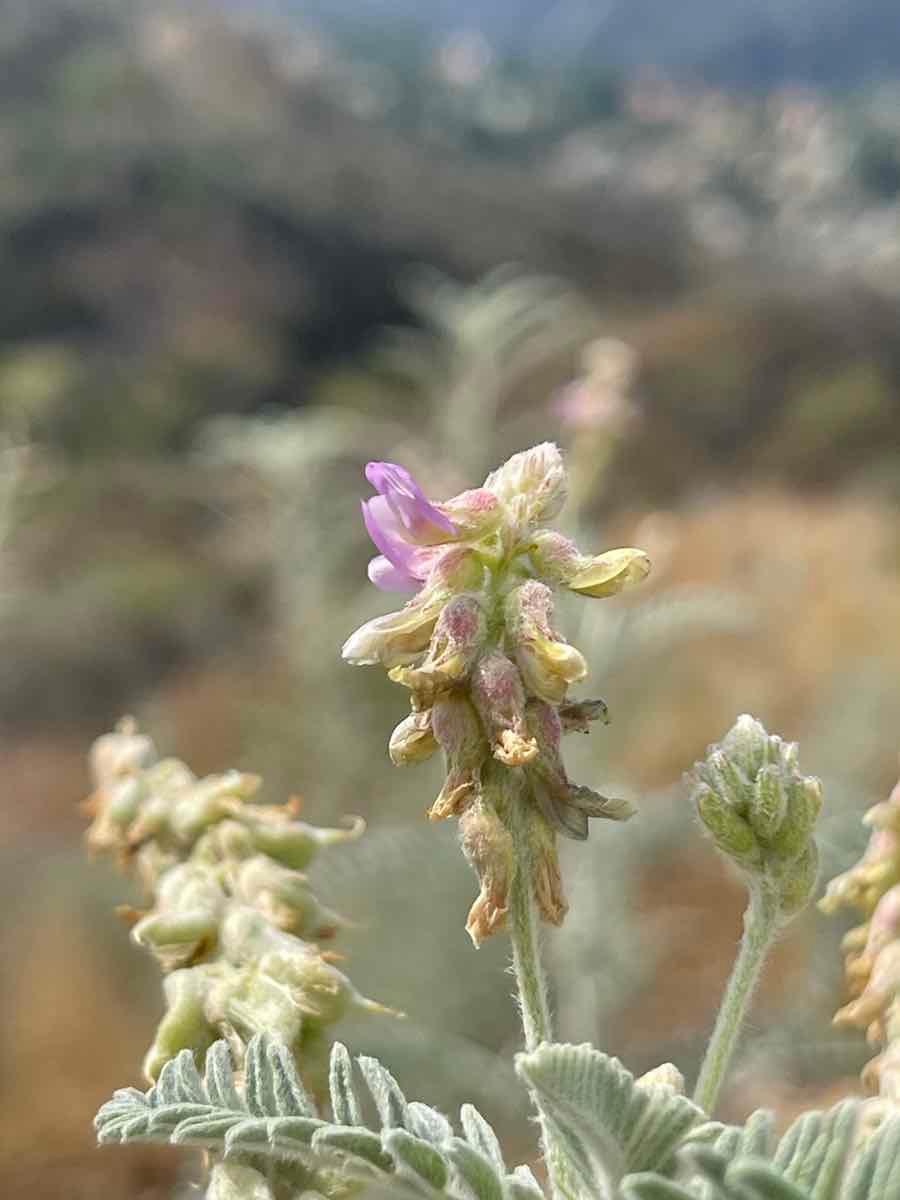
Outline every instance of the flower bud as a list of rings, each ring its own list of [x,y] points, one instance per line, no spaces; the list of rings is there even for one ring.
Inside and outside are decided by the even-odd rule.
[[[673,1063],[664,1063],[641,1076],[635,1080],[636,1086],[642,1088],[656,1088],[661,1087],[669,1089],[679,1095],[685,1095],[685,1083],[684,1076]]]
[[[573,541],[552,530],[539,530],[533,536],[528,547],[533,565],[537,576],[552,586],[567,585],[587,561]]]
[[[232,1162],[222,1162],[213,1165],[208,1189],[204,1200],[274,1200],[273,1195],[264,1175],[250,1167]]]
[[[695,802],[699,816],[719,850],[738,864],[747,867],[756,866],[762,859],[761,850],[749,822],[739,815],[730,804],[725,801],[707,785],[701,784],[695,793]]]
[[[485,487],[494,493],[515,512],[517,517],[525,524],[537,524],[551,519],[560,512],[565,502],[567,491],[566,473],[559,447],[549,441],[514,455],[486,478]]]
[[[417,667],[397,667],[389,673],[392,680],[402,683],[414,691],[419,706],[428,706],[434,702],[435,697],[461,681],[467,676],[481,651],[486,637],[486,620],[483,607],[476,596],[465,594],[453,597],[443,608],[436,626],[425,658]]]
[[[778,833],[787,814],[787,800],[782,772],[778,766],[772,764],[762,768],[757,776],[755,786],[756,793],[752,801],[748,806],[750,824],[758,838],[764,841],[770,841]]]
[[[333,937],[345,921],[321,904],[310,889],[306,878],[297,872],[278,864],[265,855],[256,855],[241,863],[235,876],[234,895],[237,900],[258,910],[278,928],[300,937],[321,940]]]
[[[133,718],[125,717],[117,725],[114,732],[99,737],[93,744],[90,754],[90,767],[96,786],[103,788],[118,778],[149,766],[157,757],[155,746],[149,737],[138,733],[138,727]]]
[[[900,788],[895,787],[887,801],[876,804],[867,811],[863,818],[863,824],[879,829],[885,829],[900,833]]]
[[[861,861],[831,882],[818,908],[829,913],[844,905],[856,908],[864,918],[863,923],[845,935],[842,941],[848,989],[853,999],[836,1013],[834,1023],[839,1026],[852,1025],[866,1029],[868,1041],[885,1045],[881,1053],[862,1070],[862,1082],[888,1103],[900,1102],[900,921],[900,834],[887,815],[900,799],[900,792],[896,786],[888,801],[874,807],[866,814],[865,823],[875,827]],[[818,799],[815,795],[806,797],[814,809]]]
[[[784,743],[776,736],[770,737],[761,723],[749,714],[742,714],[737,719],[722,741],[720,748],[725,755],[739,764],[747,777],[751,778],[768,762],[778,762],[784,750]]]
[[[806,843],[802,853],[792,864],[790,870],[781,882],[779,909],[780,915],[783,919],[790,920],[805,908],[813,897],[818,882],[819,860],[818,848],[815,841],[810,839]]]
[[[222,887],[211,870],[191,863],[185,863],[171,868],[162,878],[158,887],[154,909],[134,925],[131,936],[137,944],[149,947],[165,970],[187,965],[209,951],[217,941],[218,927],[227,899]]]
[[[257,792],[261,781],[259,776],[233,771],[221,775],[208,777],[197,781],[178,798],[171,808],[170,825],[172,832],[179,841],[191,844],[207,828],[234,812],[236,807],[235,802],[240,802],[250,798]]]
[[[360,818],[352,818],[347,829],[327,829],[288,819],[288,809],[273,807],[244,808],[239,815],[240,822],[250,831],[255,847],[284,865],[301,871],[311,861],[321,846],[356,840],[365,831],[365,822]]]
[[[341,652],[344,660],[354,665],[371,665],[380,663],[388,669],[411,662],[427,647],[441,611],[445,597],[432,592],[422,592],[400,610],[370,620],[353,633],[344,644]]]
[[[498,529],[504,518],[504,507],[497,495],[485,487],[465,491],[436,507],[450,519],[464,539],[480,539],[489,536]]]
[[[515,665],[499,651],[492,651],[479,660],[472,674],[471,691],[476,708],[484,726],[489,733],[494,756],[507,766],[520,766],[532,760],[538,752],[537,744],[528,733],[525,717],[525,693],[521,677]]]
[[[143,1069],[146,1079],[155,1083],[163,1066],[183,1049],[190,1049],[199,1062],[217,1036],[215,1026],[206,1014],[205,1001],[211,982],[217,973],[215,967],[193,967],[175,971],[164,979],[163,988],[167,1010],[157,1029],[154,1040],[144,1059]]]
[[[477,874],[481,892],[469,911],[466,929],[477,949],[486,938],[503,928],[508,909],[510,884],[514,868],[514,850],[511,836],[492,805],[483,800],[477,800],[467,808],[460,818],[459,825],[461,846],[467,859]]]
[[[632,548],[623,548],[609,551],[584,561],[578,570],[567,582],[570,589],[582,595],[601,598],[617,594],[626,588],[642,582],[650,572],[651,566],[649,558],[644,551]]]
[[[512,590],[505,603],[506,628],[514,647],[515,661],[519,668],[527,691],[543,700],[556,704],[563,702],[569,684],[584,678],[587,673],[587,665],[582,655],[552,629],[553,600],[552,593],[546,585],[535,580],[531,580]]]
[[[460,814],[480,790],[481,769],[490,752],[478,715],[467,698],[460,693],[448,693],[437,700],[432,711],[432,727],[435,739],[443,750],[446,770],[446,778],[440,793],[429,811],[430,819],[437,820]]]
[[[86,839],[90,851],[98,853],[117,851],[125,854],[130,844],[130,832],[140,813],[143,791],[141,780],[137,775],[125,775],[106,784],[103,789],[94,793],[90,800],[90,808],[94,818],[87,832]]]
[[[735,759],[721,750],[711,749],[705,762],[697,767],[698,774],[707,781],[720,798],[724,801],[740,815],[747,816],[754,797],[754,785]]]
[[[865,948],[866,955],[873,959],[889,944],[900,939],[900,886],[895,885],[879,900],[868,926]]]
[[[772,849],[782,857],[791,861],[802,853],[813,830],[822,806],[822,794],[820,781],[812,778],[798,778],[789,782],[787,788],[787,811],[780,827],[770,840]]]
[[[205,833],[199,840],[191,856],[194,861],[215,865],[226,859],[235,864],[256,854],[258,849],[254,841],[251,831],[237,819],[230,818],[221,821]]]
[[[305,1022],[329,1026],[343,1018],[361,999],[347,976],[317,953],[298,954],[294,946],[262,956],[259,966],[260,972],[284,988],[302,1013]]]
[[[875,959],[866,986],[860,995],[837,1012],[833,1020],[835,1025],[841,1026],[852,1025],[862,1027],[873,1024],[880,1026],[880,1019],[895,997],[900,997],[900,941],[889,944]],[[882,1029],[876,1028],[876,1036],[880,1036]]]
[[[428,708],[421,711],[414,711],[396,726],[391,736],[389,744],[389,754],[392,762],[398,766],[414,764],[426,760],[439,748],[432,729],[432,709]]]
[[[246,906],[234,905],[222,923],[221,940],[224,955],[234,967],[251,967],[251,973],[229,972],[229,979],[239,980],[234,986],[225,982],[216,991],[216,1001],[227,1019],[238,1020],[250,1033],[266,1027],[266,1011],[274,1004],[281,1010],[286,999],[296,1014],[297,1021],[331,1024],[344,1016],[351,1007],[388,1011],[359,995],[345,975],[325,959],[316,947],[272,926],[264,915]],[[249,989],[258,996],[252,1006],[247,1005]],[[272,996],[271,1004],[263,1001],[269,990]]]
[[[265,1032],[290,1045],[296,1045],[304,1027],[303,1014],[296,1000],[282,980],[271,977],[254,964],[246,964],[221,973],[212,980],[206,999],[207,1012],[216,1026],[234,1032],[242,1041],[247,1041],[257,1033]],[[307,1065],[304,1061],[304,1074]]]
[[[479,555],[471,549],[461,546],[454,546],[440,552],[436,557],[433,566],[426,582],[424,594],[439,604],[443,604],[451,595],[463,592],[479,592],[483,586],[485,571],[484,565]]]
[[[139,813],[128,831],[128,841],[133,846],[138,846],[147,839],[158,838],[169,841],[174,834],[172,822],[176,805],[197,783],[196,777],[184,763],[174,759],[165,759],[151,765],[141,773],[142,792]]]
[[[832,913],[845,906],[854,906],[867,917],[871,915],[879,901],[886,891],[900,882],[900,835],[889,829],[875,829],[860,862],[831,881],[818,905],[822,912]]]
[[[161,877],[180,861],[180,857],[173,849],[163,848],[159,841],[151,839],[143,843],[136,851],[132,849],[130,857],[123,859],[124,863],[131,866],[143,895],[152,896]]]

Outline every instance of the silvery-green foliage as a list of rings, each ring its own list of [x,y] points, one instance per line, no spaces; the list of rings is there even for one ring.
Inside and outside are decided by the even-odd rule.
[[[744,1128],[706,1126],[698,1128],[681,1152],[681,1177],[687,1181],[670,1194],[700,1200],[891,1200],[900,1193],[900,1119],[892,1117],[866,1140],[859,1130],[866,1102],[850,1099],[825,1112],[808,1112],[799,1117],[779,1140],[774,1137],[774,1116],[764,1112],[756,1112]],[[649,1200],[669,1194],[655,1190],[656,1181],[637,1175],[625,1181],[623,1191],[624,1200]]]
[[[248,1045],[242,1079],[235,1075],[226,1042],[216,1042],[207,1053],[204,1076],[200,1076],[190,1052],[184,1050],[164,1067],[157,1084],[144,1094],[135,1088],[121,1089],[99,1111],[95,1123],[100,1143],[147,1141],[198,1146],[239,1165],[267,1163],[267,1179],[283,1185],[282,1172],[292,1182],[287,1193],[299,1196],[312,1188],[328,1198],[357,1191],[396,1197],[450,1196],[462,1200],[542,1200],[543,1193],[527,1166],[508,1171],[494,1130],[473,1106],[464,1104],[460,1115],[462,1135],[458,1137],[446,1117],[423,1103],[408,1102],[393,1077],[376,1059],[360,1056],[354,1064],[342,1043],[333,1045],[330,1066],[330,1119],[321,1113],[302,1085],[289,1050],[281,1042],[259,1034]],[[213,1177],[214,1195],[256,1196],[257,1173],[219,1174]],[[367,1125],[365,1108],[373,1109],[377,1119]]]
[[[778,1140],[773,1114],[760,1109],[742,1126],[727,1126],[704,1120],[703,1112],[669,1085],[637,1080],[617,1061],[590,1046],[542,1045],[535,1053],[518,1056],[517,1071],[534,1091],[559,1145],[563,1146],[580,1200],[881,1200],[900,1197],[900,1117],[888,1118],[866,1141],[862,1132],[866,1101],[846,1100],[828,1111],[803,1113]]]
[[[827,1111],[803,1113],[778,1140],[774,1135],[774,1116],[762,1111],[753,1114],[744,1127],[723,1127],[713,1123],[695,1128],[680,1151],[677,1179],[662,1181],[656,1176],[636,1175],[623,1181],[622,1200],[891,1200],[900,1194],[900,1118],[892,1116],[867,1137],[864,1132],[867,1101],[847,1100]]]
[[[585,1195],[614,1195],[620,1181],[630,1173],[646,1171],[666,1172],[670,1168],[676,1148],[688,1132],[704,1119],[703,1111],[668,1084],[637,1082],[619,1061],[586,1044],[581,1046],[544,1044],[532,1053],[517,1056],[517,1071],[537,1096],[541,1110],[564,1151]]]

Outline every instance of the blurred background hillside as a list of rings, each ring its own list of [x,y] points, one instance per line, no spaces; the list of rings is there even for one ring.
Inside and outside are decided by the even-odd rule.
[[[565,610],[564,629],[584,649],[614,722],[574,747],[573,775],[634,798],[641,816],[565,856],[573,909],[565,929],[548,937],[562,1038],[595,1041],[641,1071],[668,1057],[693,1071],[739,933],[740,897],[698,835],[679,778],[745,709],[800,745],[803,768],[825,780],[824,870],[834,874],[862,843],[858,815],[896,780],[900,706],[900,26],[887,0],[609,0],[419,0],[208,0],[0,0],[0,869],[0,1181],[11,1196],[162,1200],[190,1183],[191,1157],[93,1149],[90,1117],[114,1087],[134,1082],[161,1008],[158,979],[112,911],[134,894],[105,864],[86,864],[81,844],[88,744],[126,711],[199,773],[237,766],[264,774],[266,800],[302,793],[308,818],[326,825],[359,812],[370,832],[316,867],[321,894],[359,924],[342,938],[359,989],[411,1014],[404,1024],[368,1019],[340,1031],[355,1049],[382,1054],[410,1093],[448,1108],[472,1098],[524,1155],[530,1134],[502,1065],[518,1038],[501,943],[473,951],[462,929],[473,883],[448,830],[428,827],[422,815],[437,789],[437,768],[392,769],[385,746],[405,699],[379,676],[344,667],[337,652],[349,630],[390,602],[369,586],[359,505],[366,459],[403,461],[438,498],[473,485],[513,451],[547,438],[565,447],[573,480],[568,530],[587,547],[644,545],[656,566],[643,595]],[[764,1103],[783,1113],[852,1082],[865,1048],[827,1028],[840,994],[837,929],[812,913],[778,950],[727,1102],[734,1117]]]

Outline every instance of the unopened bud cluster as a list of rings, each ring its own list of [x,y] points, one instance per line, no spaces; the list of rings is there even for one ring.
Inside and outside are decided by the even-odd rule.
[[[545,526],[564,506],[567,477],[558,447],[545,443],[512,457],[479,487],[438,505],[428,501],[409,472],[394,464],[370,463],[366,474],[380,494],[363,504],[366,528],[382,554],[369,565],[370,578],[382,588],[416,593],[402,609],[366,623],[343,645],[343,658],[356,665],[379,664],[410,693],[410,713],[392,733],[388,749],[395,765],[415,764],[442,750],[446,779],[428,814],[434,819],[459,817],[462,848],[480,878],[481,893],[470,911],[467,928],[476,945],[505,924],[511,879],[522,866],[514,850],[513,825],[521,814],[526,823],[535,898],[544,919],[559,925],[566,911],[556,853],[556,834],[584,840],[591,816],[622,820],[632,813],[626,802],[609,799],[569,781],[561,756],[561,734],[568,730],[588,731],[593,720],[607,717],[603,701],[570,702],[567,689],[587,676],[586,659],[556,630],[553,593],[562,588],[583,596],[608,597],[643,579],[650,568],[645,553],[623,548],[595,557],[584,555],[571,541]],[[512,804],[525,806],[522,814],[511,812]]]
[[[770,734],[753,718],[744,714],[737,721],[722,742],[709,748],[705,760],[695,765],[693,776],[693,798],[700,818],[720,852],[739,868],[751,889],[762,888],[775,900],[780,922],[788,922],[809,903],[815,888],[818,872],[818,850],[812,834],[823,801],[820,781],[798,771],[797,745]]]
[[[847,906],[859,912],[863,922],[845,935],[842,944],[851,999],[833,1018],[837,1026],[855,1026],[866,1030],[869,1042],[881,1051],[864,1069],[863,1081],[894,1106],[900,1106],[900,784],[896,786],[887,800],[870,808],[863,821],[874,829],[861,861],[831,882],[818,906],[829,914]]]
[[[237,1050],[262,1029],[279,1035],[293,1051],[300,1069],[315,1088],[327,1069],[327,1028],[352,1009],[386,1010],[362,997],[319,944],[333,938],[344,922],[319,902],[302,872],[320,848],[353,839],[364,831],[361,819],[344,830],[319,828],[297,820],[297,801],[279,807],[252,803],[260,778],[234,771],[198,779],[179,759],[159,759],[152,741],[128,718],[94,743],[90,757],[95,789],[85,805],[93,820],[86,838],[91,851],[112,855],[135,875],[148,902],[144,910],[123,909],[136,942],[152,951],[165,975],[166,1011],[143,1065],[148,1079],[155,1080],[165,1063],[187,1047],[200,1060],[214,1040],[227,1036]]]

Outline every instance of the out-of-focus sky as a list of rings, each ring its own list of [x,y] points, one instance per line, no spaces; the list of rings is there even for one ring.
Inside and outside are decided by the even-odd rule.
[[[851,84],[895,71],[900,63],[900,36],[892,0],[687,0],[674,4],[667,0],[427,0],[261,0],[253,9],[284,13],[330,27],[392,30],[402,26],[433,37],[456,29],[482,31],[501,52],[511,52],[547,62],[577,60],[589,55],[597,64],[631,67],[651,65],[692,71],[753,86],[804,79],[821,83]],[[239,7],[248,0],[224,0]]]

